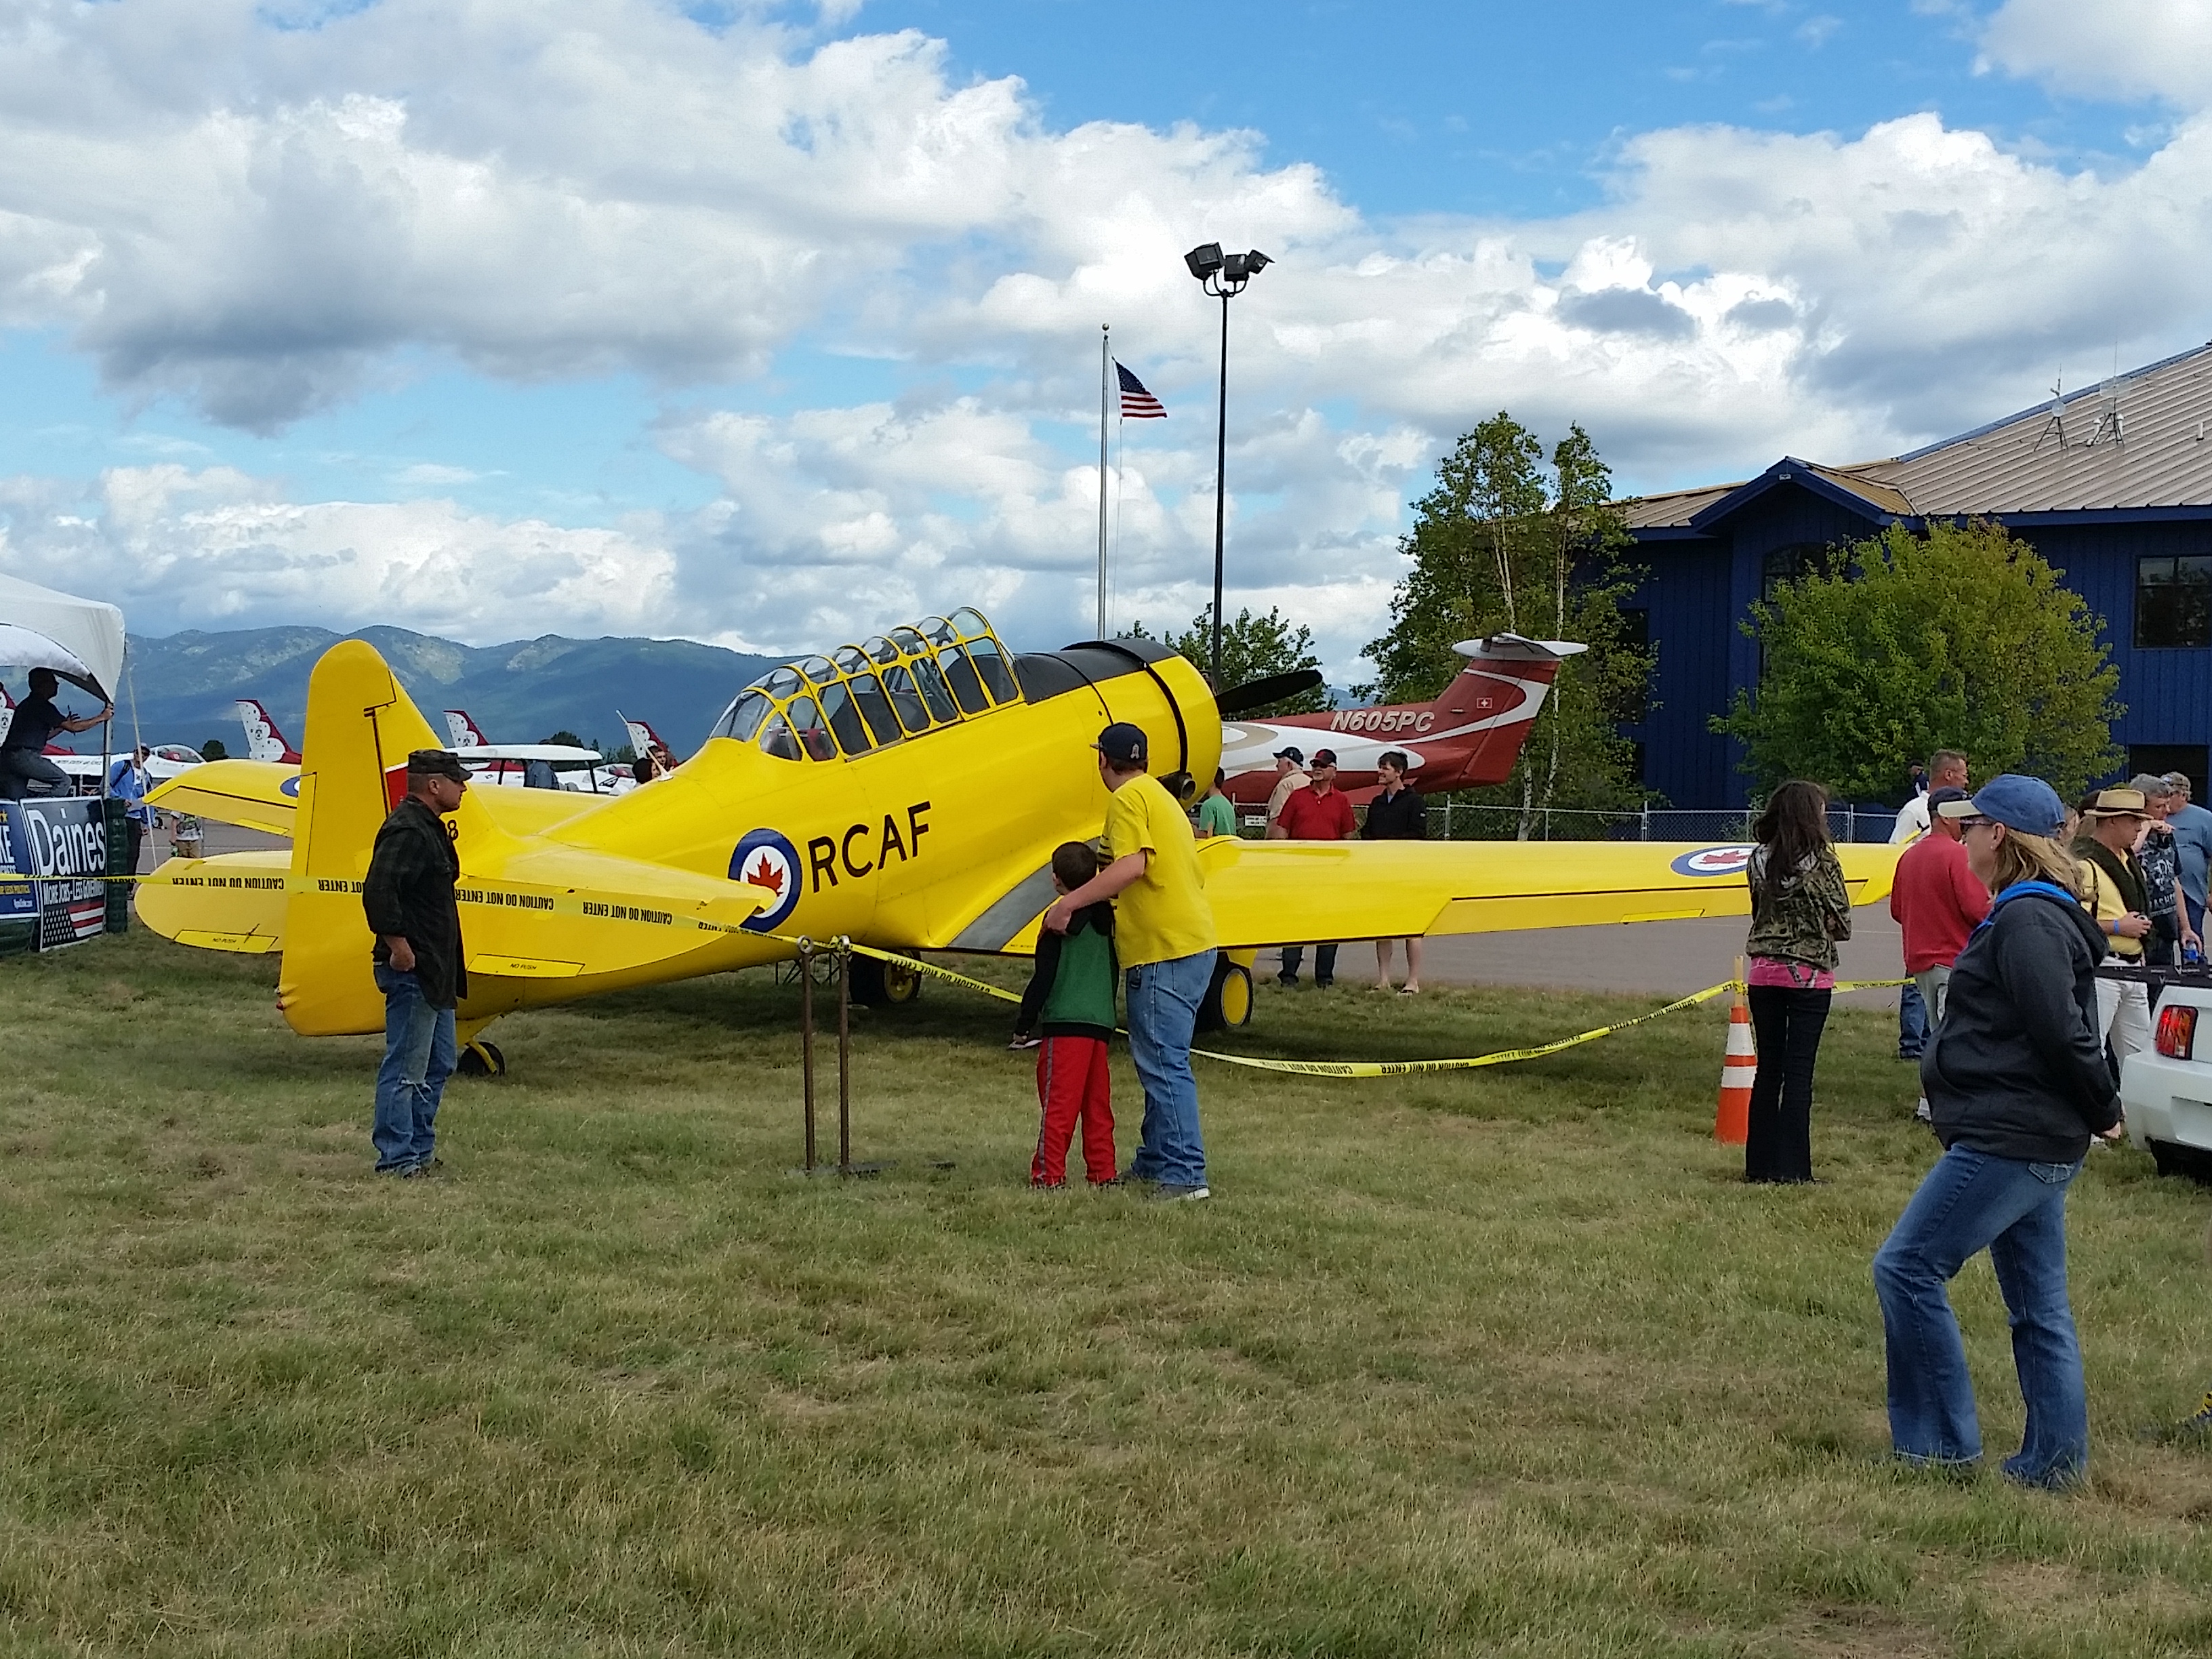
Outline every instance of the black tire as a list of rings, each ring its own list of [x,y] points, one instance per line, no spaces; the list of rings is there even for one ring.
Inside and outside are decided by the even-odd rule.
[[[495,1044],[481,1038],[465,1046],[457,1057],[455,1070],[457,1074],[466,1077],[503,1077],[507,1071],[507,1064],[501,1049]]]
[[[915,969],[856,953],[851,957],[851,997],[855,1004],[873,1008],[890,1008],[908,1006],[917,1000],[921,993],[923,975]]]
[[[2185,1177],[2201,1185],[2212,1185],[2212,1154],[2199,1149],[2151,1139],[2147,1146],[2160,1176]]]
[[[1248,969],[1218,954],[1209,987],[1198,1012],[1197,1028],[1206,1032],[1241,1029],[1250,1022],[1254,1004],[1253,982]]]

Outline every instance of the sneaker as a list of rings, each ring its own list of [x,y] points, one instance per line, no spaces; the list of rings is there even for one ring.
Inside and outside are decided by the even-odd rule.
[[[1334,981],[1333,978],[1322,979],[1317,977],[1314,982],[1316,989],[1324,990],[1333,988]]]
[[[1276,979],[1279,986],[1285,989],[1295,989],[1299,982],[1297,976],[1286,975],[1279,975]]]
[[[1206,1184],[1164,1183],[1154,1185],[1150,1195],[1158,1200],[1173,1202],[1201,1201],[1210,1198],[1210,1189]]]
[[[1123,1178],[1117,1176],[1107,1179],[1090,1182],[1089,1185],[1092,1190],[1121,1188],[1125,1183]]]
[[[1059,1192],[1066,1190],[1067,1184],[1066,1181],[1051,1182],[1032,1179],[1029,1184],[1033,1191],[1046,1192]]]

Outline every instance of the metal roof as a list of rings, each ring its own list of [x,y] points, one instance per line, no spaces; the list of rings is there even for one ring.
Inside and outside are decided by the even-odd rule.
[[[1840,468],[1797,462],[1830,483],[1863,499],[1875,513],[1892,518],[2212,506],[2212,343],[1899,457]],[[1631,528],[1680,526],[1745,485],[1736,484],[1644,497],[1620,504]]]

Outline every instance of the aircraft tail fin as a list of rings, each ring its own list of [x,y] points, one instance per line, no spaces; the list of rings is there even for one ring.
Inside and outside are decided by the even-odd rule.
[[[248,759],[282,763],[296,763],[300,757],[263,705],[254,698],[237,698],[234,708],[245,731]]]
[[[630,719],[617,708],[617,714],[625,726],[634,752],[641,757],[649,753],[667,754],[672,762],[675,758],[672,751],[646,720]]]
[[[1565,659],[1588,648],[1580,643],[1535,641],[1508,632],[1458,643],[1453,648],[1469,661],[1431,707],[1437,717],[1431,739],[1449,732],[1464,733],[1471,739],[1470,750],[1456,777],[1448,784],[1421,776],[1423,788],[1479,787],[1506,781]]]
[[[0,739],[3,739],[12,724],[13,712],[15,707],[14,701],[3,685],[0,685]]]
[[[489,740],[465,710],[446,709],[443,715],[451,739],[450,746],[457,750],[465,750],[487,746]]]
[[[278,1005],[295,1030],[307,1036],[378,1029],[381,1003],[371,975],[371,939],[360,895],[377,831],[405,792],[406,758],[413,750],[445,747],[373,647],[356,640],[331,646],[317,664],[310,679],[291,870],[295,881],[287,915],[284,967],[278,989]],[[457,836],[496,834],[480,803],[466,799],[454,818]]]

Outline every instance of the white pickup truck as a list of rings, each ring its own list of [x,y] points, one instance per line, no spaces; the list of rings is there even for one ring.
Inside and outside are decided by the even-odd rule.
[[[2130,1139],[2154,1158],[2160,1174],[2185,1174],[2212,1183],[2212,983],[2170,983],[2160,998],[2153,1018],[2154,1048],[2129,1057],[2122,1068],[2120,1095]]]

